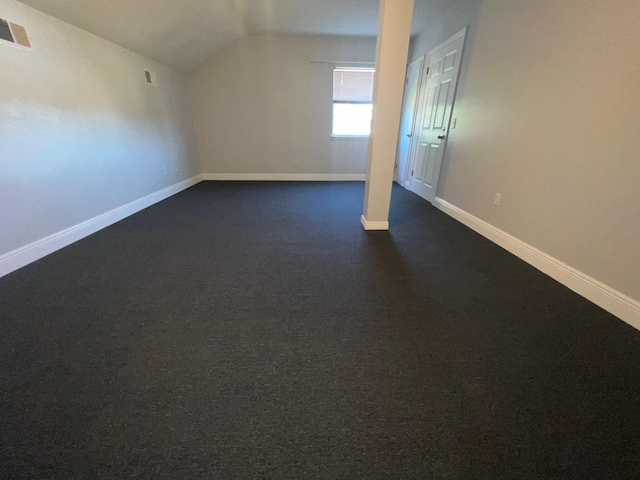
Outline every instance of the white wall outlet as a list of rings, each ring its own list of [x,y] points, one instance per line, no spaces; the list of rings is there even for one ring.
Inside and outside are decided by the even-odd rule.
[[[494,205],[497,206],[499,206],[501,202],[501,193],[496,193],[494,201]]]
[[[451,129],[455,129],[457,125],[457,118],[453,118],[451,124]]]
[[[165,176],[169,173],[168,172],[166,167],[163,167],[164,174]]]

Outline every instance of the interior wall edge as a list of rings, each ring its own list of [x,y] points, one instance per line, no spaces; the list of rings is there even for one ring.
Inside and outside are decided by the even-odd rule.
[[[82,239],[161,201],[166,199],[202,181],[202,173],[150,194],[56,233],[23,246],[0,256],[0,277],[4,276]]]
[[[437,196],[434,203],[437,208],[544,273],[583,297],[624,321],[640,331],[640,302],[612,288],[565,263],[482,220]]]

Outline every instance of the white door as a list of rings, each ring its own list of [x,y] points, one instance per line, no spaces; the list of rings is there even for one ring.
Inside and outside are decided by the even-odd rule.
[[[431,202],[435,199],[446,140],[450,124],[466,31],[464,29],[439,46],[430,51],[427,57],[426,68],[420,90],[420,115],[415,133],[416,139],[413,155],[410,190]]]
[[[421,80],[424,61],[424,56],[410,64],[407,69],[405,90],[403,100],[402,112],[395,172],[395,181],[406,188],[410,185],[404,181],[411,179],[407,168],[410,163],[412,144],[412,140],[415,122],[420,80]]]

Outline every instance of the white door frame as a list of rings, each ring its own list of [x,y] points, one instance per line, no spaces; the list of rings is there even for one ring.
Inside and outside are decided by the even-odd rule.
[[[452,106],[448,118],[445,119],[446,131],[446,135],[441,145],[442,151],[442,161],[436,174],[433,188],[437,197],[437,191],[444,162],[449,135],[451,128],[451,121],[453,117],[453,112],[455,108],[455,102],[458,90],[459,80],[464,60],[464,52],[468,27],[467,26],[443,42],[431,49],[426,56],[426,60],[424,65],[429,66],[431,57],[433,53],[449,43],[454,41],[462,36],[462,44],[460,65],[455,82],[455,86],[453,91]],[[416,112],[422,118],[424,106],[424,98],[427,81],[421,81]],[[411,148],[411,169],[407,169],[407,173],[414,171],[416,167],[417,157],[415,153],[415,148]],[[412,146],[417,140],[416,132],[421,121],[414,121],[414,130],[412,133]],[[411,190],[412,173],[405,182],[410,184],[404,188]]]
[[[407,153],[404,172],[397,171],[394,175],[394,180],[406,189],[413,156],[413,149],[415,145],[415,125],[418,115],[419,103],[425,58],[425,55],[422,56],[410,63],[407,67],[407,75],[410,68],[415,64],[419,64],[418,79],[416,87],[416,95],[414,103],[409,107],[413,109],[411,124],[412,128],[410,134],[406,134],[410,137]],[[402,130],[403,126],[401,122],[399,133],[399,140],[396,155],[396,167],[401,165],[400,159],[402,136],[404,134]],[[405,84],[405,95],[407,92],[407,87]],[[403,108],[405,106],[403,97]]]

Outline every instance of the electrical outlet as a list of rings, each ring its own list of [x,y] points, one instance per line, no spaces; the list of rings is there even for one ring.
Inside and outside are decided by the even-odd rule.
[[[164,174],[165,176],[169,173],[168,172],[166,167],[163,167]]]
[[[451,129],[455,129],[457,125],[457,118],[453,118],[451,124]]]
[[[494,205],[497,206],[499,206],[501,202],[501,193],[496,193],[494,201]]]

